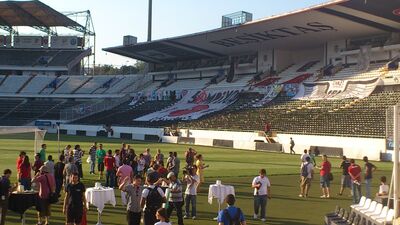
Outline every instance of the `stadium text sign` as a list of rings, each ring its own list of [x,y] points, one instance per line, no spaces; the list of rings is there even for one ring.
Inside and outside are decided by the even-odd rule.
[[[230,38],[226,38],[218,40],[210,41],[211,43],[222,46],[227,47],[231,47],[248,44],[279,39],[313,33],[328,31],[337,31],[337,29],[332,26],[320,23],[321,22],[309,22],[304,25],[300,26],[298,25],[290,27],[284,27],[253,33],[242,33],[242,35],[237,36]]]

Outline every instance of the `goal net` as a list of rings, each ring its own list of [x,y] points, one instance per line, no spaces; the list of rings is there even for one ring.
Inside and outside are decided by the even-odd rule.
[[[28,151],[32,149],[32,146],[35,154],[39,151],[43,142],[47,130],[42,130],[36,127],[22,126],[0,126],[0,136],[1,148],[9,150],[23,150]],[[33,146],[32,145],[27,146],[30,141],[33,141]]]

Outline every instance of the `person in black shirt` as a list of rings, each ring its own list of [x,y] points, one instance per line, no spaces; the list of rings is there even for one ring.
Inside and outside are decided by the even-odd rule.
[[[5,224],[7,211],[8,211],[8,204],[9,196],[11,188],[10,181],[9,179],[11,175],[11,170],[9,169],[5,169],[0,181],[1,188],[0,189],[0,201],[1,213],[1,217],[0,224],[3,225]]]
[[[60,194],[62,186],[64,179],[63,170],[64,172],[65,162],[64,164],[65,157],[62,153],[59,157],[59,161],[54,165],[54,173],[56,185],[56,192],[59,197],[61,196]]]
[[[75,172],[71,176],[71,178],[72,182],[67,185],[66,190],[66,195],[64,201],[63,209],[63,213],[65,214],[67,219],[66,224],[69,225],[80,225],[81,223],[84,211],[84,208],[86,204],[86,199],[84,194],[85,192],[85,188],[84,184],[79,181],[79,174]]]
[[[371,198],[371,190],[372,176],[373,170],[374,172],[377,168],[374,164],[370,163],[367,156],[365,156],[364,155],[363,160],[365,163],[365,173],[364,175],[365,185],[366,183],[365,188],[366,192],[365,196],[368,198]]]
[[[341,186],[340,190],[339,195],[342,195],[345,188],[349,188],[351,191],[351,178],[348,172],[348,169],[351,164],[347,159],[345,155],[344,157],[343,155],[342,160],[340,167],[342,169]]]

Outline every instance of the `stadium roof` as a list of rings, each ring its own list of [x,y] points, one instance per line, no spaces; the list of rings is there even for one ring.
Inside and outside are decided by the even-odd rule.
[[[35,0],[36,1],[0,1],[0,26],[5,26],[9,27],[16,26],[45,27],[81,27],[83,26],[73,20],[43,3]]]
[[[240,25],[170,38],[140,43],[133,45],[112,47],[104,49],[106,51],[144,61],[158,63],[171,62],[179,60],[197,59],[255,52],[260,48],[292,49],[308,48],[320,46],[328,41],[346,39],[395,32],[400,32],[400,6],[397,0],[336,0],[308,8],[276,16],[272,16]]]

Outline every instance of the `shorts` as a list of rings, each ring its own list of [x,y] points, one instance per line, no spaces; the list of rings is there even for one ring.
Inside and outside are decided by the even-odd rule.
[[[341,187],[345,188],[348,187],[346,188],[351,188],[351,180],[350,175],[342,175],[341,180]]]
[[[49,200],[47,199],[38,198],[36,205],[36,209],[39,213],[39,216],[42,217],[46,217],[51,216],[51,212]]]
[[[104,171],[104,162],[100,162],[99,164],[98,162],[98,171]]]
[[[325,176],[320,176],[320,184],[321,188],[329,188],[330,186],[330,182],[327,175],[323,175]]]
[[[301,176],[300,185],[302,187],[304,187],[308,185],[311,185],[311,178],[306,178],[308,177]]]
[[[68,208],[67,213],[67,223],[69,223],[80,224],[82,220],[83,214],[83,208],[81,208],[75,209],[71,207],[72,208]]]

